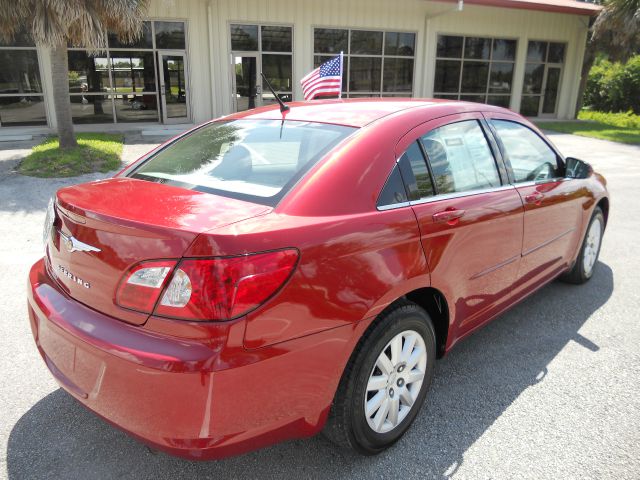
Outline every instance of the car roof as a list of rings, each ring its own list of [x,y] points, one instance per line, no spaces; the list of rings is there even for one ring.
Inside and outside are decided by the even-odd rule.
[[[359,99],[344,99],[318,100],[287,103],[289,110],[282,113],[276,104],[245,111],[226,116],[223,120],[244,119],[260,119],[306,121],[335,124],[356,127],[362,127],[387,116],[414,108],[423,107],[427,120],[449,114],[476,111],[497,111],[510,112],[504,108],[469,102],[446,100],[442,99],[390,98],[361,98]]]

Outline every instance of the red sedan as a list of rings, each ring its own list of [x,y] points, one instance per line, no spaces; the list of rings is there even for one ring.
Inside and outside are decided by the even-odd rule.
[[[501,108],[470,103],[426,100],[347,100],[290,104],[288,111],[267,107],[208,122],[157,148],[113,178],[60,189],[49,208],[45,229],[46,256],[32,267],[29,279],[29,316],[37,348],[60,385],[89,409],[151,446],[182,457],[209,459],[232,455],[288,439],[324,432],[335,442],[365,454],[378,453],[399,439],[419,414],[434,373],[434,362],[458,341],[558,276],[576,284],[587,281],[594,272],[610,207],[605,180],[580,159],[564,158],[536,127],[517,114]]]

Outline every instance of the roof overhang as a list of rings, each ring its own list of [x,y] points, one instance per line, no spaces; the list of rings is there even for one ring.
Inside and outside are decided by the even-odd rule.
[[[475,5],[529,10],[580,15],[596,16],[602,10],[602,6],[577,0],[464,0],[464,4]],[[458,0],[438,0],[456,4]]]

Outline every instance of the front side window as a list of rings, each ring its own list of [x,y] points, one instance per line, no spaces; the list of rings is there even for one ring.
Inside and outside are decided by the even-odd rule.
[[[517,41],[512,39],[439,35],[436,56],[436,64],[434,86],[434,97],[441,98],[455,99],[496,105],[504,107],[509,107],[511,97]]]
[[[525,126],[515,122],[495,119],[490,121],[496,130],[506,152],[507,159],[510,163],[515,177],[515,182],[542,181],[557,177],[559,173],[556,153],[534,132]]]
[[[147,160],[130,175],[140,179],[176,185],[186,188],[232,197],[273,206],[307,170],[342,140],[356,130],[351,127],[307,122],[264,120],[235,120],[237,121],[211,123],[176,141]]]
[[[480,124],[475,120],[454,123],[437,128],[422,137],[422,141],[434,176],[437,193],[443,194],[499,187],[501,183],[495,160]]]
[[[409,32],[392,32],[388,31],[322,28],[314,28],[314,62],[315,68],[334,57],[342,51],[344,53],[343,96],[352,98],[359,97],[374,97],[413,96],[413,78],[416,34]]]

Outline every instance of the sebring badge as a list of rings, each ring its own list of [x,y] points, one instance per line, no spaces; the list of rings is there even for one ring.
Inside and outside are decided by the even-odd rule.
[[[59,270],[63,273],[62,274],[68,278],[75,283],[76,283],[88,289],[92,287],[91,286],[90,283],[78,277],[72,273],[63,266],[62,265],[58,265]]]
[[[68,236],[61,231],[59,231],[60,237],[62,241],[70,254],[77,251],[88,252],[99,252],[102,251],[98,248],[85,243],[78,240],[72,236]]]

